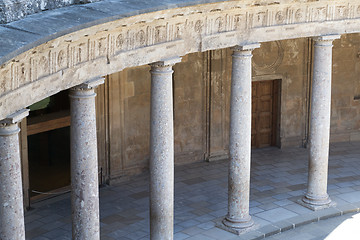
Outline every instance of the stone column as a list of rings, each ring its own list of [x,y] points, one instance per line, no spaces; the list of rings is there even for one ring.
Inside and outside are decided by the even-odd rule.
[[[181,57],[158,62],[151,64],[151,125],[150,146],[151,150],[150,163],[150,235],[152,240],[166,240],[173,239],[174,197],[174,141],[173,118],[173,99],[172,66],[181,61]]]
[[[18,124],[22,119],[28,115],[29,109],[23,109],[11,115],[0,122],[0,239],[5,240],[17,239],[18,240],[25,240],[24,214],[23,205],[23,199],[21,163],[19,142],[19,138],[18,134],[20,131]]]
[[[309,158],[308,181],[308,187],[306,195],[302,200],[305,206],[315,210],[328,207],[332,204],[327,192],[328,164],[329,145],[330,125],[331,97],[332,56],[332,41],[341,37],[338,35],[330,35],[328,36],[322,36],[314,38],[315,42],[314,49],[314,66],[312,84],[311,109],[310,132],[310,149]]]
[[[94,90],[96,87],[104,82],[103,78],[85,83],[72,88],[70,91],[71,119],[71,183],[72,193],[71,197],[72,205],[72,236],[74,240],[100,240],[99,214],[98,169],[97,141],[96,124],[95,99],[96,94]]]
[[[249,214],[250,175],[251,151],[251,105],[252,99],[251,95],[252,89],[252,50],[261,46],[258,44],[249,44],[251,45],[237,46],[233,48],[232,63],[232,71],[230,125],[230,141],[229,146],[230,156],[228,182],[228,213],[223,222],[224,225],[230,228],[234,231],[240,231],[253,225],[253,222]]]

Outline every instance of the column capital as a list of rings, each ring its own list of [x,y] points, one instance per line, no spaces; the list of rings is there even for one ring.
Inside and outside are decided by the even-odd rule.
[[[313,37],[313,40],[317,42],[331,42],[337,39],[340,39],[341,37],[341,35],[337,35],[333,34],[335,35],[327,35],[317,36]]]
[[[177,63],[181,62],[182,58],[180,57],[174,57],[172,58],[164,59],[157,62],[151,63],[150,66],[155,67],[166,67],[175,65]]]
[[[255,49],[260,47],[261,44],[259,43],[248,43],[250,44],[241,45],[237,45],[233,47],[232,48],[233,51],[251,51]]]
[[[0,121],[0,125],[7,125],[16,124],[21,121],[21,120],[29,115],[29,109],[22,109],[10,115],[4,119]]]
[[[28,116],[29,114],[29,109],[22,109],[10,115],[6,118],[0,121],[0,136],[8,136],[16,134],[20,131],[20,129],[17,124],[18,123],[24,118]]]
[[[91,80],[85,82],[79,85],[72,87],[73,90],[91,90],[97,88],[97,87],[105,82],[104,77],[98,77],[100,78],[95,78]]]

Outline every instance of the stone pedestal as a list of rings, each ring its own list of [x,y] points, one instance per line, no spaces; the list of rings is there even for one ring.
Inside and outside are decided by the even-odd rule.
[[[252,87],[252,67],[252,50],[259,47],[261,44],[252,44],[250,45],[234,47],[234,51],[232,57],[232,72],[231,95],[230,132],[230,143],[229,145],[230,155],[228,185],[228,213],[222,223],[233,230],[241,231],[252,226],[253,222],[249,214],[250,175],[251,151],[251,105],[252,99],[251,95]]]
[[[24,214],[23,205],[23,198],[20,151],[19,144],[19,138],[18,134],[20,131],[18,124],[23,118],[27,116],[29,110],[25,109],[14,113],[0,122],[0,239],[5,240],[17,239],[18,240],[25,240]]]
[[[331,98],[332,55],[332,41],[341,37],[338,35],[331,35],[329,36],[323,36],[314,38],[315,42],[314,49],[314,65],[312,85],[311,108],[310,133],[310,149],[309,158],[308,181],[308,185],[307,192],[300,203],[309,208],[315,210],[328,207],[332,204],[327,192],[328,164],[329,146],[330,124]]]
[[[165,240],[173,239],[174,197],[174,141],[173,118],[173,99],[172,66],[176,63],[181,62],[181,57],[158,62],[151,64],[151,124],[150,147],[151,149],[150,164],[150,235],[152,240],[167,239]]]
[[[89,82],[85,83],[75,87],[70,90],[71,117],[71,182],[72,194],[71,198],[72,204],[72,237],[76,240],[100,240],[99,213],[98,173],[97,135],[96,130],[95,95],[94,88],[103,83],[103,78]]]

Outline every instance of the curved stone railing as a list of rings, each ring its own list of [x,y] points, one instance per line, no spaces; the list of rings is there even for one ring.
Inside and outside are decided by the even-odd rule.
[[[360,32],[360,2],[356,0],[343,0],[339,1],[325,0],[288,0],[266,1],[247,0],[218,2],[214,1],[168,0],[164,1],[146,0],[127,1],[106,0],[99,2],[65,7],[32,15],[18,21],[0,25],[0,120],[20,109],[58,92],[97,77],[116,72],[128,67],[138,66],[173,57],[185,55],[189,53],[229,47],[240,44],[333,34],[340,34]]]

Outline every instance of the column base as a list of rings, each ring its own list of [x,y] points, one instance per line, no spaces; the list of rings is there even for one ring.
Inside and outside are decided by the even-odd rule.
[[[335,206],[336,204],[335,202],[331,201],[330,197],[326,194],[326,196],[320,197],[315,197],[308,194],[303,197],[303,198],[298,200],[297,202],[301,205],[314,211],[315,211],[331,207]]]
[[[254,222],[250,216],[248,218],[239,220],[229,219],[226,217],[217,221],[216,222],[216,227],[220,228],[226,231],[239,235],[249,231],[250,230],[252,230],[255,225],[254,226]]]

